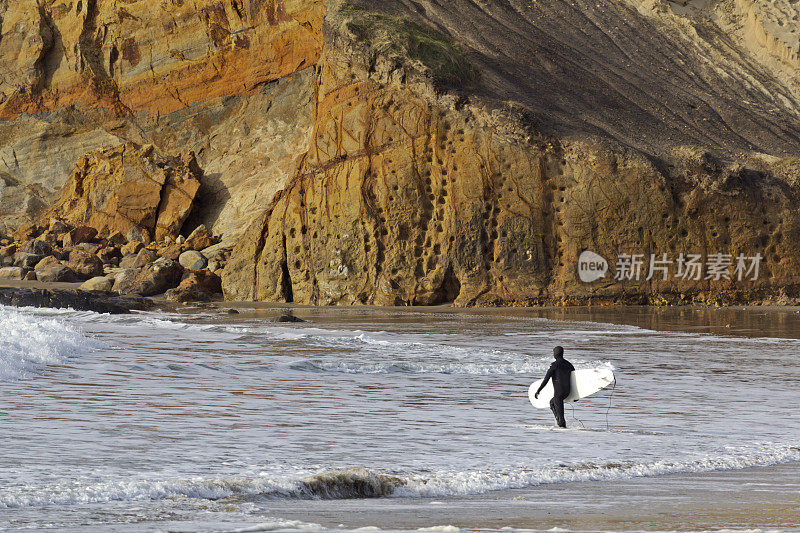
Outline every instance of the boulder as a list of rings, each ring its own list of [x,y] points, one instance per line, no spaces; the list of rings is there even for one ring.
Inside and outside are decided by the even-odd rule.
[[[43,255],[40,255],[23,252],[17,252],[15,255],[14,266],[24,268],[27,270],[32,270],[38,262],[45,258]]]
[[[122,255],[125,256],[132,254],[136,254],[144,247],[144,243],[137,240],[133,240],[122,246],[121,251]]]
[[[177,244],[173,243],[159,250],[159,256],[167,258],[173,260],[178,260],[183,250],[182,246]]]
[[[35,238],[42,234],[44,229],[36,224],[32,223],[26,223],[19,227],[12,235],[15,241],[20,242],[26,242]]]
[[[0,247],[0,257],[13,257],[18,250],[17,244],[11,244],[9,245]]]
[[[125,268],[116,274],[112,288],[112,291],[120,294],[128,292],[129,289],[139,273],[138,269]]]
[[[50,220],[48,227],[48,233],[57,235],[66,233],[70,231],[71,227],[63,221],[55,218]]]
[[[47,243],[52,247],[56,247],[61,245],[64,239],[60,237],[60,234],[51,233],[48,231],[41,235],[38,239],[42,240]]]
[[[103,262],[95,255],[79,249],[75,249],[70,252],[68,266],[75,274],[80,279],[88,279],[93,277],[102,275],[104,271]]]
[[[33,271],[28,271],[25,276],[24,279],[26,281],[35,281],[37,280],[36,273]]]
[[[233,248],[233,244],[222,242],[201,250],[201,253],[210,261],[215,259],[220,262],[226,260],[230,255],[230,253]]]
[[[7,280],[23,280],[26,274],[26,269],[19,267],[2,267],[0,270],[0,279]]]
[[[12,266],[14,262],[17,249],[17,247],[14,243],[6,246],[0,247],[0,267],[7,266]]]
[[[73,248],[58,248],[54,249],[53,256],[63,262],[68,262],[69,258],[69,254],[72,252]]]
[[[180,282],[183,272],[181,265],[174,261],[164,258],[160,258],[148,265],[137,274],[133,281],[128,284],[120,284],[120,294],[137,294],[143,296],[151,296],[163,293],[167,290],[176,286]],[[115,282],[115,288],[118,286]]]
[[[128,241],[126,237],[122,233],[118,232],[112,232],[107,239],[107,242],[116,246],[120,247],[125,245]]]
[[[186,276],[176,288],[168,290],[165,294],[165,299],[172,301],[182,302],[195,301],[206,301],[212,299],[213,296],[222,292],[221,283],[221,279],[217,275],[205,270],[193,272]]]
[[[162,241],[166,235],[177,236],[193,207],[194,199],[200,186],[200,179],[203,173],[196,160],[194,152],[181,155],[180,162],[182,166],[180,171],[170,175],[167,179],[159,206],[160,210],[155,229],[155,241]]]
[[[139,251],[134,262],[133,267],[136,268],[141,268],[153,262],[158,259],[158,255],[155,251],[145,248]]]
[[[164,297],[167,301],[182,302],[200,302],[207,301],[211,298],[206,292],[200,291],[198,287],[194,286],[190,286],[182,287],[180,286],[175,288],[167,290],[164,295]]]
[[[101,245],[98,244],[83,242],[74,247],[88,252],[92,254],[97,254],[100,249],[101,249]]]
[[[204,255],[198,251],[190,250],[181,254],[179,258],[179,263],[186,269],[195,271],[204,269],[207,265],[207,261]]]
[[[104,265],[115,265],[119,264],[121,256],[119,249],[114,246],[107,246],[98,251],[96,255],[102,261]]]
[[[47,256],[40,261],[35,265],[34,270],[41,270],[47,267],[52,266],[61,265],[61,263],[56,257],[52,256]]]
[[[184,283],[198,286],[203,291],[210,294],[221,294],[222,290],[221,277],[207,270],[199,270],[201,271],[192,272],[185,276],[181,283],[184,284]]]
[[[43,256],[47,256],[53,253],[53,246],[41,237],[25,243],[21,248],[21,251],[31,254]]]
[[[200,225],[187,237],[184,245],[187,249],[199,251],[208,248],[214,244],[214,241],[212,236],[205,225]]]
[[[125,236],[128,242],[138,242],[147,243],[151,240],[149,232],[145,229],[141,228],[136,225],[128,230]]]
[[[78,289],[91,292],[111,292],[115,282],[115,280],[107,276],[98,276],[90,279],[83,283]]]
[[[119,262],[119,267],[125,269],[134,269],[137,258],[137,254],[128,254],[121,258]]]
[[[274,319],[274,322],[283,323],[301,323],[306,321],[297,317],[290,313],[285,313]]]
[[[166,235],[177,235],[191,211],[203,174],[193,153],[177,156],[164,156],[151,146],[137,146],[133,142],[91,151],[79,159],[75,169],[68,179],[60,197],[44,216],[48,220],[54,217],[75,225],[83,224],[108,234],[119,233],[126,236],[128,241],[135,240],[148,243],[154,239],[160,243]]]
[[[97,236],[98,232],[95,228],[88,226],[80,226],[73,229],[66,234],[64,238],[63,245],[67,247],[75,246],[82,243],[91,243]]]
[[[35,270],[36,280],[43,282],[71,282],[75,280],[75,275],[70,268],[57,262],[56,264],[49,264]]]

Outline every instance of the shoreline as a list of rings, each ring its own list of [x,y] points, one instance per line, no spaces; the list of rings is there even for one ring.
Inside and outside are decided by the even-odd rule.
[[[647,303],[624,303],[626,302],[595,304],[590,303],[546,304],[526,306],[500,305],[462,307],[447,303],[436,305],[398,306],[388,306],[357,304],[349,305],[316,305],[280,302],[225,300],[220,298],[204,302],[169,303],[177,307],[218,306],[247,309],[271,309],[280,308],[303,309],[365,309],[388,310],[450,310],[466,312],[503,311],[558,310],[578,309],[605,310],[628,309],[701,309],[724,310],[788,310],[800,312],[800,305],[765,304],[761,303],[721,305],[689,302],[685,303],[660,305]],[[54,290],[77,290],[84,282],[50,282],[0,279],[0,288]],[[163,293],[149,298],[154,301],[164,302]]]
[[[212,310],[223,313],[228,309],[234,309],[239,312],[232,317],[255,319],[271,319],[280,314],[288,313],[318,325],[371,313],[394,315],[400,320],[434,320],[441,314],[469,317],[483,316],[514,319],[534,318],[564,321],[581,321],[638,327],[646,330],[679,332],[728,336],[800,338],[800,307],[763,306],[738,306],[734,308],[714,308],[702,306],[668,307],[639,306],[591,307],[586,306],[533,308],[464,308],[449,306],[389,307],[367,306],[332,306],[326,307],[289,304],[254,302],[212,302],[195,306],[178,306],[174,311],[183,314],[203,313]]]
[[[742,303],[719,305],[712,303],[707,304],[692,302],[676,304],[663,304],[618,302],[608,303],[584,303],[580,302],[559,304],[547,303],[539,305],[522,306],[510,305],[470,306],[469,307],[455,306],[452,302],[435,305],[387,306],[360,304],[346,305],[316,305],[287,302],[241,301],[218,298],[209,301],[189,302],[182,303],[168,302],[176,307],[186,307],[212,305],[248,309],[268,309],[281,308],[304,309],[354,309],[401,310],[441,310],[474,311],[479,312],[491,310],[508,311],[579,309],[610,310],[631,308],[654,309],[672,309],[785,310],[800,311],[800,304],[786,304],[764,303],[758,300],[753,303]],[[59,290],[78,289],[84,282],[52,282],[0,279],[0,288]],[[154,301],[164,301],[163,294],[147,297]]]
[[[800,463],[784,463],[775,465],[734,470],[676,474],[611,481],[591,481],[543,485],[522,489],[495,491],[473,496],[416,499],[399,497],[370,500],[313,500],[305,502],[271,502],[270,511],[283,519],[315,523],[334,529],[341,523],[352,529],[377,526],[381,528],[410,530],[434,526],[454,526],[464,530],[512,528],[516,529],[584,531],[698,531],[721,529],[777,528],[782,531],[800,530]]]
[[[422,319],[435,319],[438,313],[468,316],[484,316],[518,318],[538,318],[554,320],[583,321],[633,326],[656,331],[671,331],[730,336],[800,338],[800,306],[758,305],[742,305],[721,307],[693,304],[676,306],[628,305],[598,306],[484,307],[456,307],[450,304],[435,306],[377,306],[363,305],[341,306],[318,306],[289,303],[228,301],[220,300],[180,304],[165,300],[162,295],[145,298],[152,303],[152,310],[190,315],[211,312],[225,315],[228,310],[235,310],[238,314],[227,315],[230,319],[243,318],[272,320],[283,314],[291,314],[309,322],[322,324],[329,320],[339,320],[344,317],[361,315],[372,312],[392,314],[402,317],[412,316]],[[70,283],[0,280],[0,289],[40,289],[50,291],[76,291],[81,283]],[[111,296],[123,300],[127,297]],[[108,296],[97,293],[99,298]]]

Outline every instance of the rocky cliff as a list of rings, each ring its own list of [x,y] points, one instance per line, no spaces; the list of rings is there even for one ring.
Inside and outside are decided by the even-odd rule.
[[[310,78],[322,48],[323,2],[292,0],[46,0],[26,1],[0,0],[0,143],[0,223],[12,227],[35,218],[58,197],[77,160],[88,152],[132,142],[141,145],[153,144],[163,154],[195,153],[204,173],[197,220],[214,225],[218,234],[239,230],[243,220],[255,216],[295,170],[296,146],[305,143],[310,129]]]
[[[416,305],[453,301],[462,305],[629,301],[636,302],[741,301],[794,290],[797,282],[797,160],[781,155],[798,153],[797,86],[783,84],[781,76],[766,77],[771,65],[753,65],[746,53],[714,48],[723,30],[701,17],[709,37],[701,40],[695,27],[663,5],[656,10],[616,4],[547,4],[524,8],[498,2],[485,7],[469,2],[438,4],[397,2],[379,14],[348,8],[328,17],[326,44],[317,78],[314,134],[302,167],[237,247],[223,277],[227,297],[323,304]],[[462,57],[443,46],[414,57],[415,44],[432,40],[426,29],[410,27],[403,14],[423,15],[472,52]],[[607,275],[589,284],[578,279],[580,254],[587,249],[607,259]],[[691,255],[697,267],[690,275],[679,271]],[[467,60],[481,79],[458,65]],[[771,86],[752,86],[756,74]],[[625,254],[633,258],[626,273]]]
[[[37,216],[54,202],[78,158],[90,149],[151,144],[161,154],[196,153],[200,185],[184,233],[201,222],[236,246],[222,276],[227,298],[324,304],[419,305],[453,301],[461,305],[609,302],[749,301],[797,296],[800,153],[800,102],[795,4],[779,1],[626,2],[478,0],[356,2],[220,1],[41,2],[27,9],[0,0],[2,69],[15,72],[3,81],[0,165],[4,165],[1,216],[9,227]],[[582,278],[580,257],[603,271],[595,279]]]
[[[72,226],[91,226],[106,236],[115,233],[131,236],[130,240],[163,242],[165,238],[176,239],[191,211],[203,175],[192,152],[181,158],[163,158],[155,154],[152,144],[141,149],[129,144],[101,150],[81,158],[65,186],[61,196],[43,218],[61,220]]]

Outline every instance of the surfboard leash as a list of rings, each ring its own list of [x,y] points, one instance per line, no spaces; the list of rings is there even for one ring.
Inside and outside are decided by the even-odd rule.
[[[612,400],[617,381],[616,376],[614,373],[614,379],[612,383],[612,387],[610,396],[609,397],[609,402],[606,413],[606,419],[607,431],[609,431],[609,423],[608,418],[610,409],[612,404]]]
[[[572,415],[573,420],[577,421],[581,426],[581,428],[585,429],[585,427],[581,420],[577,419],[577,418],[574,413],[574,407],[571,402],[569,406],[570,407]]]

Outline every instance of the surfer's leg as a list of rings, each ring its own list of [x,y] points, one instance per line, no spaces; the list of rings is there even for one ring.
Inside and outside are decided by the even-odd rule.
[[[550,399],[549,405],[552,413],[556,421],[557,424],[559,420],[558,415],[556,404],[556,398],[554,397]]]
[[[564,408],[563,397],[557,396],[552,399],[551,403],[558,427],[566,428],[566,423],[564,415]]]

